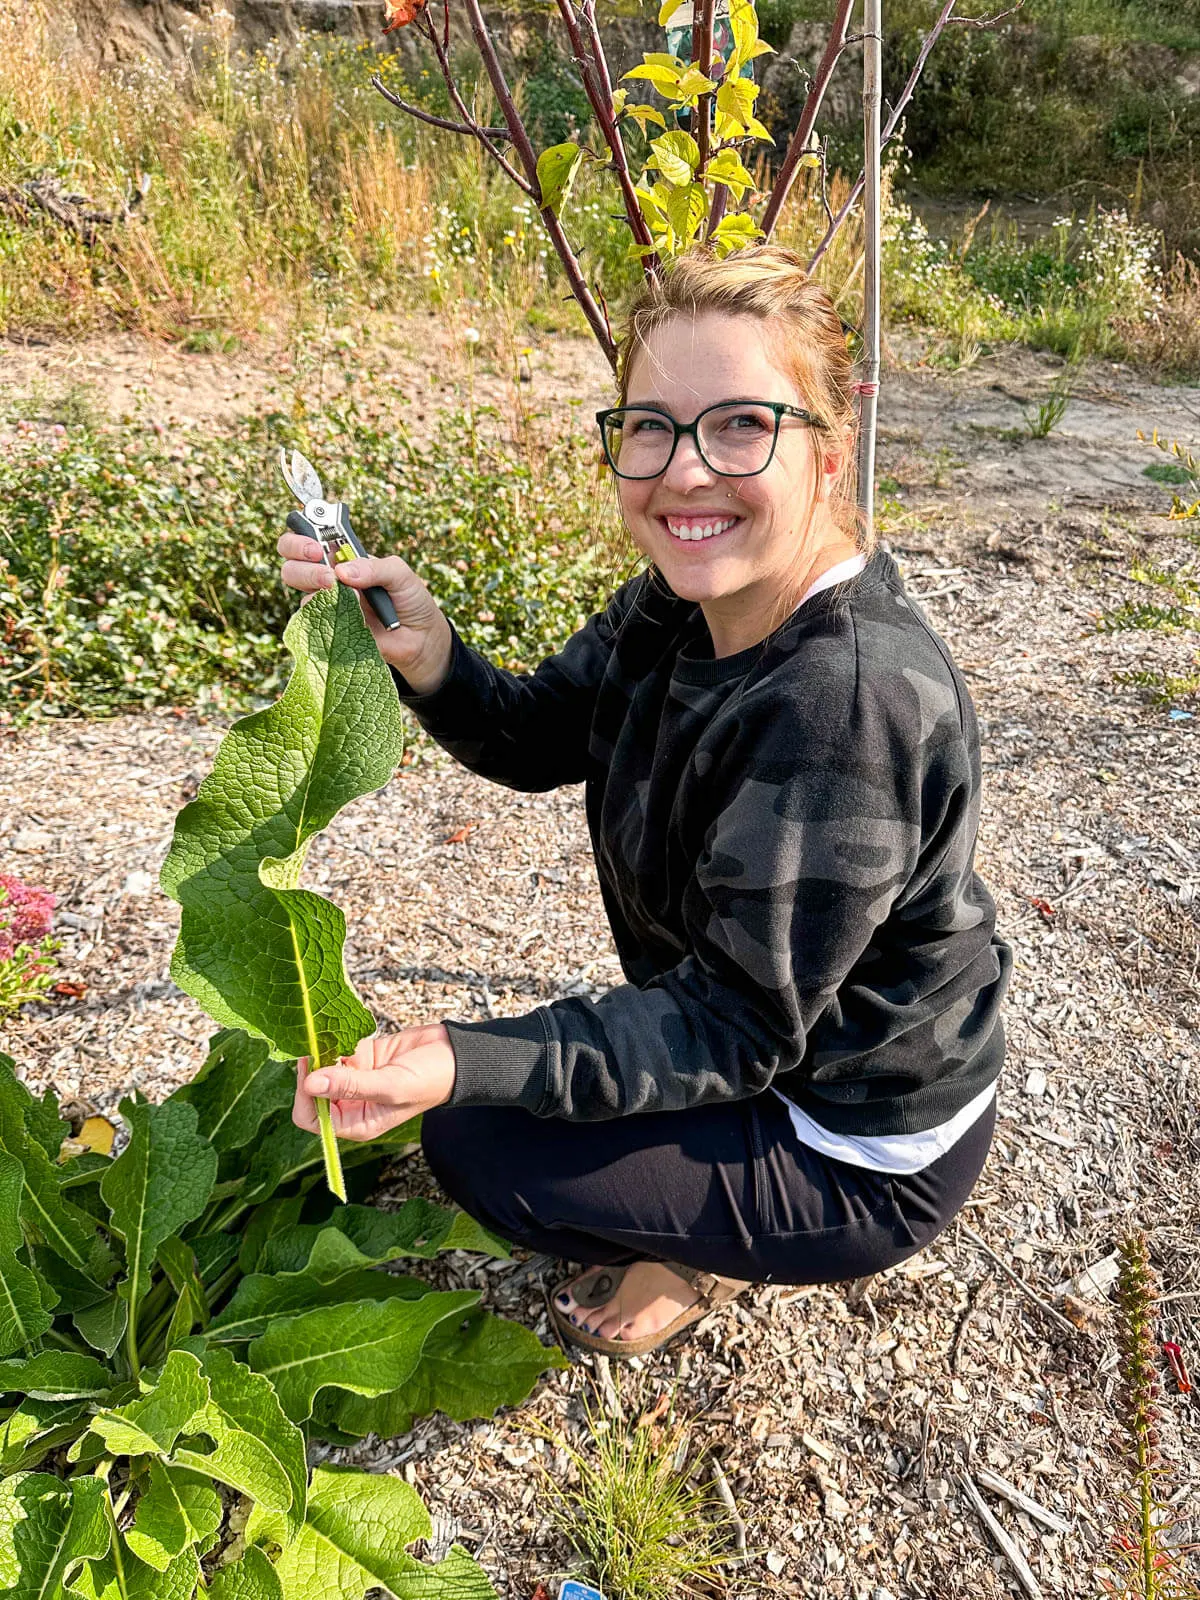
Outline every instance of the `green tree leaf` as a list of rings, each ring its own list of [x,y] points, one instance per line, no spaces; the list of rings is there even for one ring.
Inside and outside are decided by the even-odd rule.
[[[754,180],[752,175],[744,165],[738,153],[730,147],[720,151],[709,163],[706,169],[705,176],[708,181],[725,184],[740,201],[747,190],[754,188]]]
[[[120,1286],[121,1295],[131,1303],[131,1326],[139,1303],[148,1290],[151,1270],[161,1244],[203,1212],[216,1178],[217,1154],[210,1144],[196,1133],[197,1111],[183,1101],[167,1101],[157,1106],[124,1099],[120,1109],[131,1130],[130,1143],[101,1179],[101,1194],[111,1213],[113,1230],[125,1241],[127,1278]]]
[[[622,115],[637,121],[644,134],[646,125],[649,121],[665,130],[667,125],[664,116],[655,108],[647,104],[623,105]],[[619,91],[623,94],[627,91]]]
[[[47,1474],[33,1473],[7,1481],[0,1509],[0,1548],[8,1545],[8,1553],[0,1556],[0,1569],[10,1574],[15,1564],[17,1575],[3,1594],[3,1600],[61,1600],[67,1579],[86,1559],[103,1557],[110,1548],[110,1530],[104,1503],[108,1487],[102,1479],[84,1476],[64,1480]]]
[[[549,147],[538,157],[536,171],[542,206],[558,214],[569,195],[585,153],[576,142],[568,142]]]
[[[0,1362],[0,1393],[13,1393],[44,1400],[92,1399],[105,1395],[113,1387],[114,1379],[112,1373],[94,1358],[65,1351],[44,1351],[22,1361],[12,1360]]]
[[[49,1137],[45,1103],[34,1099],[25,1086],[17,1080],[7,1058],[0,1058],[0,1148],[21,1163],[23,1182],[20,1213],[26,1235],[46,1245],[83,1276],[104,1282],[111,1277],[116,1265],[100,1237],[94,1218],[62,1197],[59,1172],[34,1131],[39,1128],[43,1137]]]
[[[676,186],[691,184],[699,159],[699,148],[695,139],[686,131],[676,130],[665,134],[650,142],[653,153],[650,164],[657,166],[666,181]]]
[[[415,1492],[399,1478],[318,1467],[313,1474],[308,1517],[296,1541],[281,1550],[275,1568],[285,1600],[362,1600],[369,1588],[378,1587],[398,1600],[495,1600],[495,1592],[480,1569],[458,1548],[439,1567],[426,1566],[407,1553],[406,1546],[430,1535],[430,1519]],[[254,1508],[247,1526],[246,1538],[254,1543],[281,1542],[278,1521]]]
[[[101,1437],[110,1455],[170,1455],[181,1433],[198,1431],[191,1426],[194,1418],[205,1410],[210,1400],[209,1385],[201,1371],[201,1363],[193,1353],[175,1349],[168,1357],[156,1380],[143,1380],[141,1397],[127,1405],[98,1413],[92,1420],[91,1431]]]
[[[188,1546],[197,1545],[201,1556],[212,1547],[223,1517],[221,1498],[205,1476],[151,1459],[149,1466],[149,1486],[138,1501],[133,1525],[125,1536],[129,1547],[140,1560],[162,1573]]]
[[[24,1188],[24,1171],[19,1161],[9,1154],[0,1152],[0,1358],[10,1356],[18,1350],[31,1348],[51,1326],[53,1319],[44,1308],[38,1281],[30,1269],[17,1259],[17,1252],[24,1243],[20,1222],[20,1206]]]
[[[750,216],[744,213],[735,213],[722,218],[713,234],[713,242],[718,254],[723,257],[735,249],[742,248],[761,236],[761,231]]]
[[[307,1273],[254,1274],[242,1279],[229,1302],[208,1329],[209,1340],[224,1343],[247,1341],[259,1337],[277,1320],[322,1306],[344,1304],[365,1300],[418,1299],[430,1291],[430,1285],[418,1278],[359,1268],[325,1282]]]
[[[219,1569],[208,1590],[207,1600],[283,1600],[283,1591],[280,1581],[270,1560],[258,1547],[250,1546],[239,1560]]]
[[[208,1405],[191,1420],[193,1433],[211,1439],[212,1449],[202,1448],[203,1440],[180,1442],[174,1453],[174,1463],[207,1474],[247,1495],[272,1510],[286,1513],[297,1528],[304,1515],[308,1477],[304,1436],[285,1415],[271,1382],[248,1368],[219,1346],[206,1348],[197,1339],[190,1346],[200,1354],[211,1397]]]
[[[282,1060],[307,1056],[315,1067],[350,1053],[375,1023],[346,978],[343,960],[345,915],[324,897],[297,887],[308,844],[348,802],[387,783],[403,752],[401,711],[388,671],[362,618],[357,594],[340,584],[295,611],[284,634],[296,666],[280,702],[234,724],[223,740],[196,798],[177,817],[173,843],[161,872],[162,888],[182,906],[181,928],[171,967],[173,978],[219,1022],[265,1039]],[[331,1131],[325,1148],[332,1187],[342,1185]]]
[[[714,130],[718,139],[722,140],[743,135],[748,132],[748,125],[753,119],[753,109],[760,87],[751,80],[739,77],[725,80],[717,91]]]
[[[693,243],[699,230],[707,215],[707,196],[701,184],[693,183],[685,187],[674,190],[666,202],[667,216],[676,238],[678,251],[684,250]]]
[[[542,1372],[568,1365],[560,1350],[543,1346],[531,1330],[478,1309],[465,1318],[448,1318],[429,1333],[414,1373],[402,1388],[373,1400],[327,1392],[317,1406],[317,1421],[326,1418],[342,1432],[360,1437],[373,1432],[385,1438],[407,1432],[416,1418],[440,1411],[457,1421],[491,1415],[502,1406],[519,1404],[528,1396]]]
[[[648,55],[642,63],[623,75],[622,80],[648,80],[658,92],[666,98],[674,98],[680,81],[681,69],[678,64],[657,64]],[[666,61],[671,62],[672,58],[667,57]]]
[[[211,1038],[209,1053],[198,1075],[168,1097],[194,1105],[198,1113],[197,1132],[210,1141],[219,1154],[240,1150],[253,1141],[267,1116],[291,1108],[295,1087],[295,1063],[274,1058],[266,1041],[237,1029],[223,1029]]]
[[[445,1318],[460,1316],[479,1301],[476,1292],[432,1292],[412,1302],[360,1302],[351,1306],[324,1307],[298,1316],[272,1328],[250,1345],[248,1356],[252,1368],[271,1381],[285,1413],[297,1423],[311,1415],[314,1398],[322,1388],[334,1387],[370,1397],[395,1390],[408,1381],[417,1365],[426,1336]]]

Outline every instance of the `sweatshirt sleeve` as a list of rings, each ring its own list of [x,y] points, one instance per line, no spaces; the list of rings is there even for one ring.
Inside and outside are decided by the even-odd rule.
[[[617,632],[634,599],[635,580],[618,591],[604,612],[593,615],[557,654],[542,662],[532,674],[516,674],[498,668],[464,643],[454,628],[449,676],[438,690],[424,695],[414,693],[400,673],[391,669],[399,697],[436,741],[466,767],[491,780],[521,791],[540,791],[584,781],[592,715]]]
[[[919,863],[922,799],[921,738],[899,737],[886,708],[864,707],[853,685],[827,698],[809,682],[789,704],[764,694],[755,713],[749,705],[713,776],[728,774],[683,901],[687,956],[644,987],[622,985],[597,1000],[565,998],[518,1018],[447,1024],[458,1065],[451,1105],[518,1104],[536,1114],[583,1121],[746,1098],[803,1061],[809,1031],[831,1003]]]

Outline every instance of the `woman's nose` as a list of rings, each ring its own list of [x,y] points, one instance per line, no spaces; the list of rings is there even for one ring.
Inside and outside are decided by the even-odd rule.
[[[680,435],[671,460],[664,472],[662,481],[668,487],[681,489],[714,482],[717,477],[705,463],[699,452],[696,442],[691,435]]]

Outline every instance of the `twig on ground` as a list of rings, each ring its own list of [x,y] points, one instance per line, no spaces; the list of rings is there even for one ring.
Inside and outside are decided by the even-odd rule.
[[[1050,1529],[1060,1533],[1070,1533],[1071,1525],[1066,1519],[1042,1506],[999,1474],[984,1466],[976,1466],[975,1475],[982,1486],[987,1488]]]
[[[964,1472],[960,1477],[960,1484],[971,1505],[998,1546],[1010,1563],[1022,1587],[1031,1600],[1043,1600],[1043,1592],[1036,1578],[1017,1545],[989,1509],[970,1476]]]
[[[731,1567],[741,1565],[746,1560],[747,1542],[747,1534],[746,1525],[739,1511],[728,1481],[719,1461],[714,1456],[710,1462],[710,1474],[718,1497],[727,1511],[732,1530],[737,1556],[728,1563]]]
[[[1076,1336],[1078,1331],[1070,1321],[1046,1302],[977,1234],[959,1218],[959,1227],[962,1233],[988,1256],[1022,1292],[1055,1326],[1072,1337]]]

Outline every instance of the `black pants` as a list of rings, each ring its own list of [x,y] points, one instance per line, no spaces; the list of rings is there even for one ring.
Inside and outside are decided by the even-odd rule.
[[[995,1103],[948,1153],[915,1176],[881,1174],[828,1158],[797,1141],[785,1106],[773,1093],[670,1114],[651,1113],[586,1124],[538,1118],[518,1108],[441,1108],[425,1114],[422,1139],[428,1163],[442,1187],[467,1212],[512,1243],[585,1264],[615,1264],[651,1257],[750,1281],[800,1285],[843,1281],[886,1269],[919,1251],[943,1229],[966,1200],[983,1167],[994,1129]]]

